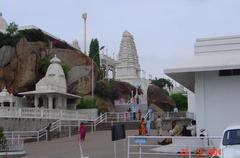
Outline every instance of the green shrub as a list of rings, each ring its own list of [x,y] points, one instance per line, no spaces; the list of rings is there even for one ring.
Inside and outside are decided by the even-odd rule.
[[[80,102],[77,106],[77,109],[90,109],[97,108],[96,103],[96,99],[94,98],[93,100],[92,98],[84,99],[82,98]]]
[[[48,56],[44,57],[44,58],[40,60],[39,67],[39,73],[44,76],[46,73],[48,68],[51,63],[50,59],[51,60],[50,56]],[[67,72],[68,73],[70,69],[68,65],[66,64],[61,64],[62,67],[64,72],[65,76],[67,76]]]
[[[171,97],[175,102],[177,106],[177,108],[181,111],[186,111],[188,109],[187,96],[181,93],[175,93],[171,95]]]
[[[23,37],[22,34],[21,34],[17,32],[17,33],[11,36],[10,34],[5,34],[0,32],[0,48],[7,45],[10,46],[11,46],[15,47],[18,41]]]
[[[5,138],[4,134],[3,129],[4,128],[0,127],[0,144],[3,144],[5,142]]]
[[[50,59],[51,61],[50,56],[48,56],[44,57],[44,58],[40,60],[39,67],[39,73],[43,75],[45,75],[50,64],[51,64]]]
[[[69,66],[66,64],[61,64],[62,67],[64,72],[65,76],[67,76],[67,74],[70,70]]]
[[[21,30],[20,32],[24,38],[25,37],[27,40],[27,41],[31,42],[35,42],[40,41],[48,43],[48,38],[39,28],[38,30],[34,29],[28,29],[26,30]]]

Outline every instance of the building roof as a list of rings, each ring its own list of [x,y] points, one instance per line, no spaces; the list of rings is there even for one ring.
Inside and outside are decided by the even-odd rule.
[[[240,69],[240,36],[225,36],[227,37],[207,38],[201,39],[197,39],[195,46],[195,55],[170,68],[164,69],[164,73],[178,82],[190,90],[194,92],[195,76],[195,72],[212,71],[232,69]]]
[[[76,95],[68,93],[60,92],[52,90],[46,90],[42,91],[32,91],[22,92],[18,94],[21,95],[30,95],[41,94],[39,95],[44,94],[59,94],[67,96],[69,98],[81,98],[81,96]]]
[[[2,12],[0,12],[0,32],[5,32],[6,30],[8,25],[6,20],[2,17]]]

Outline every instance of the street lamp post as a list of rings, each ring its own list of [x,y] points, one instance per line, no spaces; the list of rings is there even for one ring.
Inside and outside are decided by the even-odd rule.
[[[82,16],[82,17],[84,20],[84,53],[87,54],[86,49],[86,23],[87,17],[87,13],[83,13]]]

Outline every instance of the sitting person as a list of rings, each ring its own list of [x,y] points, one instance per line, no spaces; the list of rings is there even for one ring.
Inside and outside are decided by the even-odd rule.
[[[169,134],[172,136],[181,136],[182,132],[182,127],[179,125],[178,125],[176,121],[173,121],[172,124],[172,130],[169,131]],[[165,139],[161,142],[158,144],[163,145],[171,144],[172,143],[172,139],[171,138],[167,138]]]
[[[191,135],[194,136],[196,136],[196,121],[194,120],[192,120],[191,125],[187,127],[188,128],[186,129],[191,131]]]
[[[180,136],[182,132],[182,127],[179,125],[178,125],[176,121],[173,121],[172,124],[172,130],[169,131],[170,135],[173,136]]]
[[[184,136],[192,136],[191,131],[187,129],[187,126],[183,126],[183,129],[181,135]]]

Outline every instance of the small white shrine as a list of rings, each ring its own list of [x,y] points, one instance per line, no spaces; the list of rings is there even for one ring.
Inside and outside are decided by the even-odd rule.
[[[77,104],[76,100],[81,97],[77,95],[67,93],[67,87],[65,75],[61,65],[61,61],[55,54],[54,58],[51,59],[51,63],[48,68],[45,77],[42,78],[36,85],[36,89],[35,91],[31,91],[19,93],[21,95],[30,96],[34,96],[34,105],[37,109],[38,107],[42,107],[50,109],[75,109]],[[67,99],[71,100],[71,104],[67,104]]]
[[[22,106],[22,102],[24,100],[20,97],[13,96],[13,94],[9,93],[7,89],[6,88],[5,86],[0,93],[0,107],[11,107],[9,108],[16,107],[20,107]]]

